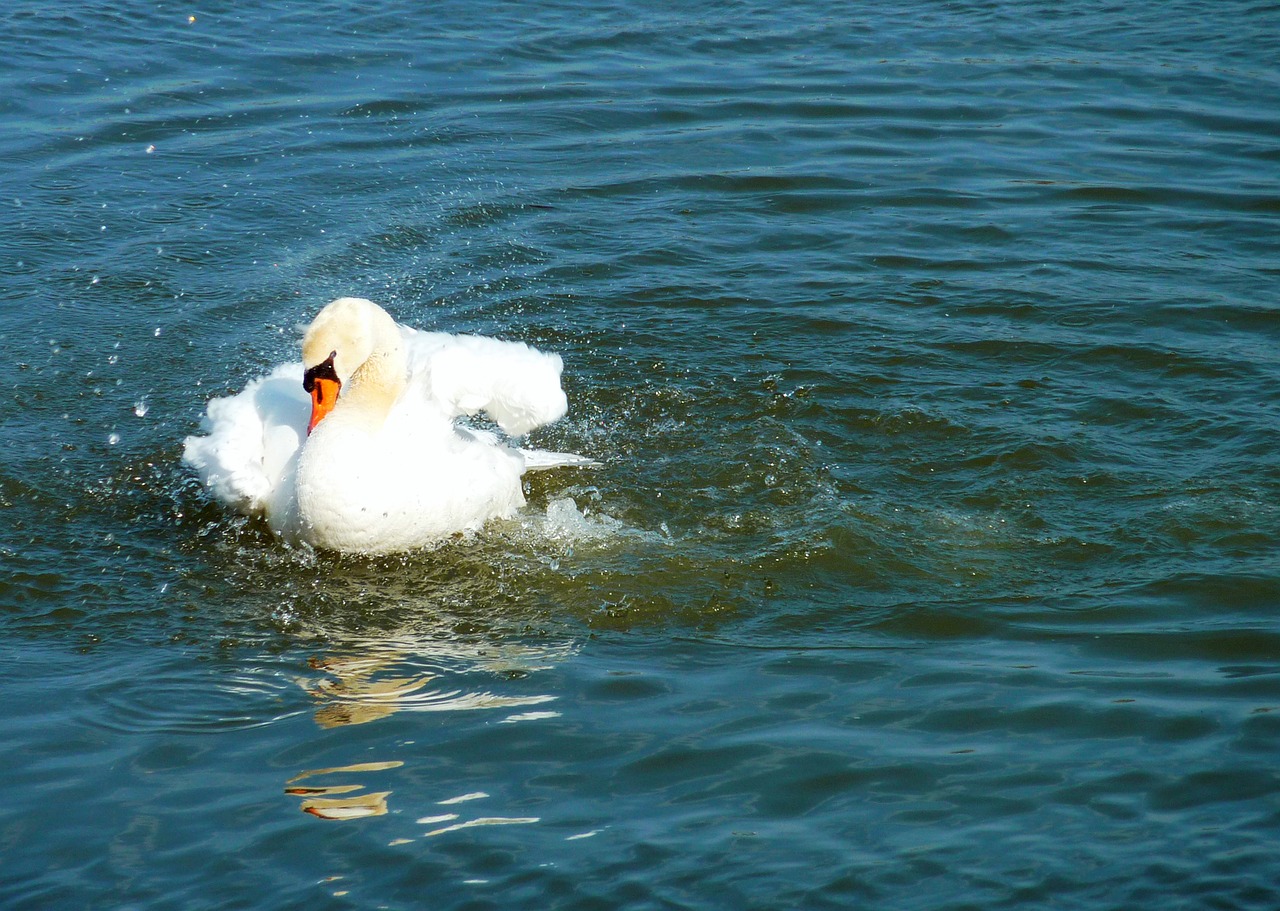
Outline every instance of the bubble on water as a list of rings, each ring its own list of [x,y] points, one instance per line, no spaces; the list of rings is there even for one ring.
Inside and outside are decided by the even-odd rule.
[[[113,446],[119,443],[121,439],[121,435],[117,432],[113,432],[108,435],[107,440],[108,445],[112,445]]]
[[[134,414],[140,418],[145,417],[149,409],[145,396],[137,401],[134,406]]]

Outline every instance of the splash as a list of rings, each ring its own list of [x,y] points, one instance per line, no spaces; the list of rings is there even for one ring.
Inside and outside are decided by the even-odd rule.
[[[601,513],[595,513],[589,509],[580,510],[575,500],[570,497],[561,497],[548,503],[545,514],[537,530],[545,537],[567,542],[598,541],[615,537],[625,533],[627,527],[620,521]]]

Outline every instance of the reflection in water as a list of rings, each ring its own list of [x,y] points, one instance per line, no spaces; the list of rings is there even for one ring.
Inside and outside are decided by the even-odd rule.
[[[305,771],[286,782],[285,793],[306,798],[301,805],[302,811],[321,818],[333,820],[346,820],[387,814],[387,798],[392,791],[371,792],[343,798],[331,796],[364,790],[362,785],[350,784],[296,786],[297,782],[313,777],[347,773],[351,774],[383,770],[401,767],[404,763],[400,761],[362,763]]]
[[[298,684],[319,703],[313,718],[324,729],[372,722],[400,711],[448,711],[519,708],[545,704],[558,698],[550,694],[494,692],[492,688],[502,681],[522,680],[535,671],[549,668],[574,649],[571,644],[542,647],[493,642],[467,643],[451,639],[400,637],[353,646],[341,653],[312,659],[308,664],[319,676],[298,679]],[[327,820],[347,820],[387,815],[390,790],[368,791],[349,780],[300,784],[309,779],[382,771],[403,766],[402,760],[363,763],[304,771],[286,782],[285,793],[302,798],[301,811]],[[477,816],[466,820],[453,811],[421,817],[418,824],[435,826],[423,838],[480,826],[530,824],[539,821],[534,817]],[[511,713],[501,721],[512,723],[557,717],[558,713],[546,710]],[[439,806],[452,806],[490,797],[486,792],[477,791],[438,801]],[[487,678],[485,687],[459,685],[453,680],[483,673]]]
[[[386,799],[391,792],[378,792],[347,798],[328,799],[324,798],[315,798],[304,801],[301,806],[302,811],[322,818],[334,820],[342,820],[372,816],[385,815],[387,811]]]
[[[452,832],[476,827],[501,825],[530,824],[540,821],[538,817],[508,817],[484,816],[456,822],[462,817],[457,813],[450,812],[418,818],[416,822],[420,825],[437,825],[443,823],[450,823],[425,832],[422,837],[432,837]],[[479,791],[437,801],[439,806],[452,806],[490,798],[488,793]],[[409,840],[402,838],[401,842]]]
[[[425,833],[423,837],[432,837],[470,828],[485,826],[522,824],[532,824],[540,821],[538,817],[481,817],[432,830]]]
[[[490,796],[487,792],[479,791],[477,792],[472,792],[454,797],[438,801],[439,805],[448,806],[459,804],[475,800],[484,799]]]
[[[327,728],[371,722],[398,711],[450,711],[534,706],[556,700],[555,696],[543,694],[503,695],[486,689],[476,690],[440,685],[449,675],[479,671],[494,674],[525,674],[548,667],[569,649],[549,650],[510,645],[478,648],[469,656],[458,655],[458,643],[450,643],[451,655],[431,656],[432,666],[423,668],[425,649],[408,649],[405,642],[374,645],[359,653],[311,659],[310,666],[325,675],[319,678],[299,680],[300,685],[321,704],[314,716],[318,725]],[[460,663],[464,666],[452,668],[447,665]]]

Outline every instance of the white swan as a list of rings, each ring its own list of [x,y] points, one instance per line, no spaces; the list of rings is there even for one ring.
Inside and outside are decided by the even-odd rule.
[[[564,416],[568,404],[560,385],[562,358],[520,344],[481,337],[417,331],[397,324],[382,308],[367,300],[343,297],[324,307],[303,337],[303,363],[286,365],[251,383],[238,395],[210,400],[200,436],[186,437],[183,457],[216,499],[243,514],[264,517],[272,530],[286,539],[336,551],[378,554],[410,550],[477,528],[490,519],[510,517],[524,504],[521,477],[525,470],[563,466],[592,467],[598,463],[578,455],[514,448],[489,432],[456,424],[456,418],[485,411],[507,435],[517,436]]]

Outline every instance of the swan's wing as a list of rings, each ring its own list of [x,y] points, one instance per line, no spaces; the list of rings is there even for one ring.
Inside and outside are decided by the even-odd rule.
[[[216,499],[242,513],[250,515],[263,513],[305,436],[310,403],[301,385],[301,365],[293,364],[280,367],[267,376],[250,382],[240,394],[211,400],[201,428],[206,435],[187,437],[184,443],[183,461],[195,469],[201,481]]]
[[[423,384],[428,396],[454,417],[485,412],[509,435],[520,436],[539,426],[556,421],[567,412],[567,400],[560,384],[562,361],[559,355],[541,352],[521,343],[474,336],[419,332],[403,327],[412,383]]]

